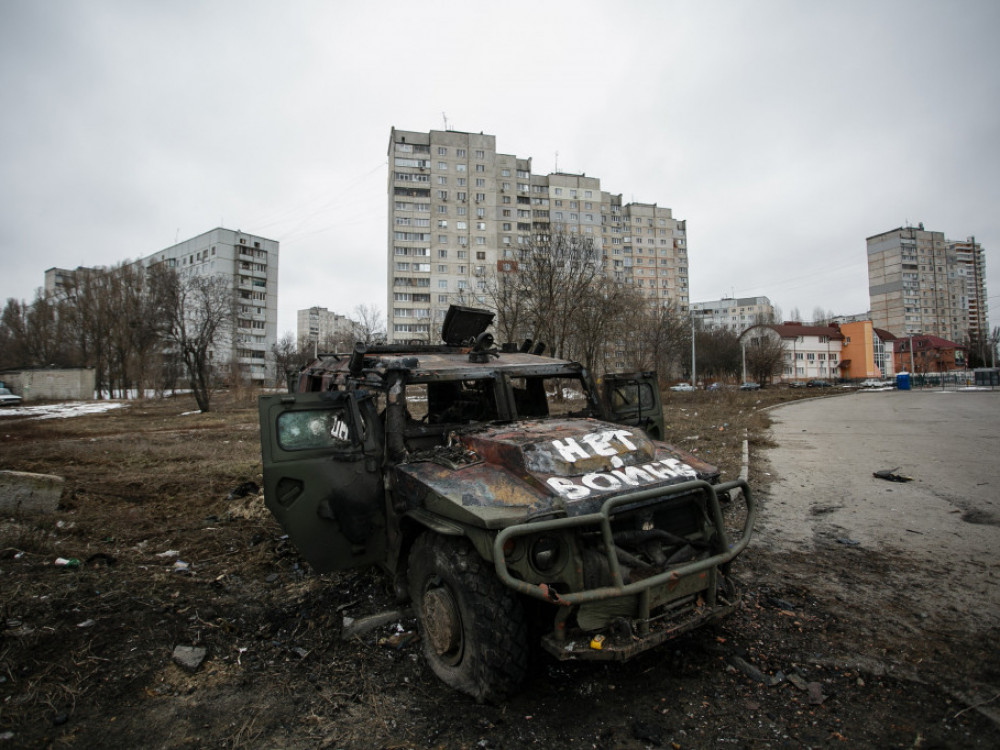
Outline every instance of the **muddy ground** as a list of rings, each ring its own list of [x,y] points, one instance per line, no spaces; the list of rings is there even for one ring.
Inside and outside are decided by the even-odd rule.
[[[256,410],[250,398],[223,394],[212,414],[185,414],[196,407],[186,398],[139,402],[114,412],[63,420],[36,421],[0,415],[0,468],[59,474],[68,480],[63,505],[55,515],[0,519],[0,747],[289,748],[513,748],[1000,747],[1000,728],[986,715],[999,698],[962,691],[963,684],[1000,684],[999,634],[978,632],[975,623],[958,617],[928,628],[911,626],[910,591],[883,600],[864,595],[908,560],[836,544],[806,554],[776,553],[754,544],[735,564],[746,593],[737,614],[622,665],[560,663],[539,655],[523,692],[501,705],[481,706],[441,685],[421,660],[412,620],[404,616],[352,639],[342,638],[343,618],[360,618],[395,606],[390,581],[374,570],[318,577],[300,560],[254,495],[232,497],[233,490],[260,477]],[[743,435],[749,435],[752,485],[767,514],[769,469],[756,458],[770,441],[765,405],[803,393],[767,389],[761,393],[667,394],[668,439],[722,466],[728,479],[738,475]],[[206,649],[206,659],[192,672],[171,659],[177,645]],[[858,597],[821,594],[810,582],[835,574]],[[59,557],[81,561],[78,567],[56,566]]]

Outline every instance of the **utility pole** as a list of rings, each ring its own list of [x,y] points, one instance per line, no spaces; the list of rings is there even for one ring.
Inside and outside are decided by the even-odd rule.
[[[691,385],[697,388],[696,365],[696,355],[695,332],[695,320],[694,315],[695,311],[691,308],[691,347]]]

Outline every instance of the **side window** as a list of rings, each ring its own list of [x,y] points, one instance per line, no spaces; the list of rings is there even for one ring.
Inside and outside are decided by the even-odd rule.
[[[587,390],[580,379],[569,377],[529,377],[527,378],[512,378],[511,383],[517,415],[523,417],[568,416],[593,416],[587,394]]]
[[[490,379],[478,380],[449,381],[430,383],[427,387],[427,420],[429,424],[460,423],[497,420],[498,411],[494,389],[494,381]]]
[[[647,383],[624,383],[615,387],[613,394],[613,407],[617,409],[628,406],[639,406],[644,409],[650,408],[654,408],[654,399],[651,386]]]
[[[352,433],[344,410],[340,409],[334,410],[325,409],[319,410],[283,412],[277,419],[277,436],[280,447],[287,451],[333,448],[348,449],[352,443]]]

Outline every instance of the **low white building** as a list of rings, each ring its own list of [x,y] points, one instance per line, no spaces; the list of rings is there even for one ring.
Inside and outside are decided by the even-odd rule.
[[[784,352],[781,381],[836,378],[840,376],[839,368],[844,337],[838,326],[816,326],[793,322],[786,322],[781,324],[767,324],[750,326],[740,336],[741,342],[749,346],[758,337],[779,338],[783,344]]]

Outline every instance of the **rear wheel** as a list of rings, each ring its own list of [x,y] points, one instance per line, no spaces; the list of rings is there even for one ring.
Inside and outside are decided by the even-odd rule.
[[[470,695],[480,702],[501,699],[517,689],[523,680],[527,669],[527,643],[524,611],[518,598],[497,579],[492,569],[465,539],[440,536],[427,531],[416,541],[410,554],[408,578],[411,597],[420,625],[425,657],[436,675],[450,687]]]

